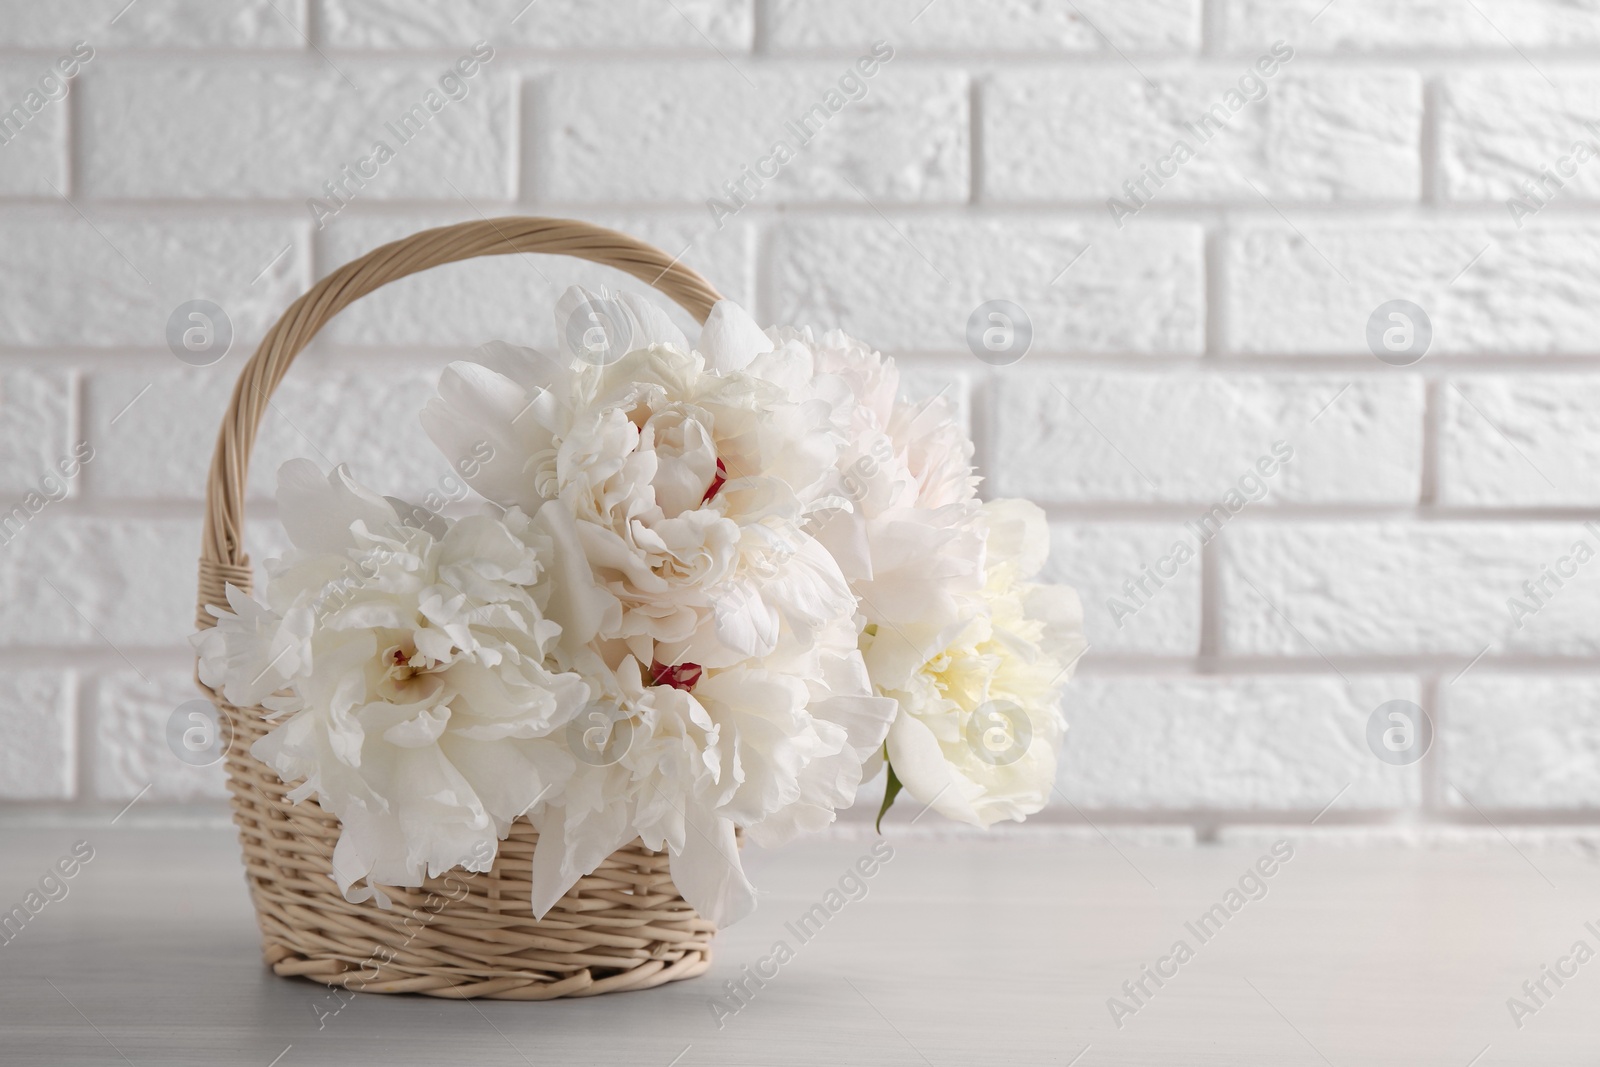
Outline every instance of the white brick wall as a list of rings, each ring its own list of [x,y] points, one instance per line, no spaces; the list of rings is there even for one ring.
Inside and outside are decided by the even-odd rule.
[[[1599,813],[1600,560],[1563,565],[1600,511],[1600,159],[1572,161],[1573,142],[1600,138],[1600,8],[1556,0],[1079,0],[1074,5],[1008,0],[617,0],[486,0],[71,1],[0,4],[0,517],[39,488],[56,497],[0,543],[0,801],[96,808],[220,799],[220,771],[186,767],[165,748],[166,718],[191,695],[187,647],[203,478],[228,388],[262,331],[312,279],[381,243],[428,226],[509,213],[572,215],[636,233],[700,269],[764,320],[844,326],[897,355],[918,393],[948,392],[972,424],[990,491],[1036,498],[1052,519],[1052,574],[1083,590],[1091,647],[1067,706],[1074,727],[1050,818],[1236,837],[1267,821],[1394,838],[1482,830],[1485,816],[1525,837]],[[565,284],[620,281],[591,265],[526,255],[458,265],[394,285],[337,319],[288,378],[264,426],[251,483],[253,554],[272,554],[272,468],[290,456],[343,460],[391,493],[432,485],[443,473],[417,427],[414,397],[447,358],[490,337],[549,344],[548,307]],[[318,220],[306,206],[483,39],[495,55],[336,215]],[[731,219],[709,208],[881,39],[895,53]],[[172,309],[196,297],[223,305],[236,331],[232,353],[213,367],[184,366],[165,347]],[[1439,732],[1430,756],[1407,767],[1380,762],[1365,740],[1372,711],[1395,698],[1427,706]],[[1393,368],[1368,351],[1368,317],[1394,298],[1424,307],[1433,345],[1421,363]],[[991,367],[967,347],[968,317],[996,298],[1026,309],[1034,341],[1021,363]],[[1229,516],[1222,532],[1155,586],[1149,576],[1220,502]],[[79,40],[94,48],[64,96],[42,81]],[[65,484],[41,481],[82,441],[95,457]],[[1227,129],[1202,138],[1186,127],[1211,110]],[[1294,454],[1255,474],[1279,441]]]
[[[530,110],[543,117],[525,149],[533,194],[557,201],[576,203],[657,202],[702,205],[709,194],[727,199],[721,187],[770,154],[776,140],[800,136],[787,132],[786,123],[802,124],[809,110],[845,75],[856,76],[849,61],[794,63],[747,73],[716,60],[640,63],[623,70],[593,68],[558,71],[530,81]],[[896,67],[892,60],[862,82],[866,93],[824,124],[814,116],[802,132],[816,131],[755,197],[756,204],[805,203],[861,204],[858,192],[883,203],[964,203],[969,196],[969,83],[963,72]],[[650,179],[641,182],[640,162],[649,160]]]
[[[238,4],[220,5],[204,0],[144,0],[126,10],[94,0],[64,0],[47,8],[23,3],[7,4],[3,10],[4,40],[9,47],[47,50],[68,48],[76,40],[88,40],[94,47],[207,49],[222,48],[234,50],[303,48],[307,23],[306,0],[242,0]]]
[[[917,211],[891,221],[865,208],[840,217],[780,222],[773,226],[768,254],[771,314],[777,321],[835,323],[873,341],[885,351],[966,354],[966,321],[979,304],[1000,294],[1028,309],[1038,354],[1200,354],[1204,348],[1205,302],[1203,231],[1198,225],[1159,222],[1118,233],[1102,214],[1080,211],[1023,220],[955,210],[935,219]]]
[[[215,210],[160,212],[134,207],[104,209],[86,199],[80,215],[53,195],[36,203],[0,204],[0,290],[5,293],[4,315],[0,319],[0,345],[24,357],[33,350],[72,347],[117,351],[129,348],[165,348],[165,325],[174,307],[200,296],[226,308],[239,346],[260,335],[310,281],[308,225],[299,215],[247,221]]]
[[[1581,373],[1460,376],[1446,379],[1438,395],[1439,427],[1439,495],[1443,503],[1471,507],[1593,507],[1600,503],[1600,483],[1591,474],[1600,468],[1600,381]],[[1516,443],[1516,449],[1507,448],[1507,438]]]
[[[407,127],[400,124],[458,58],[342,61],[337,71],[312,59],[238,57],[221,64],[205,60],[177,67],[163,60],[108,55],[86,73],[82,89],[83,147],[76,165],[84,196],[107,199],[243,199],[303,201],[306,196],[323,196],[323,182],[339,179],[341,167],[371,154],[374,141],[384,140],[396,153],[357,194],[359,200],[481,198],[500,201],[508,195],[512,131],[510,85],[491,63],[464,82],[466,95]]]
[[[995,452],[989,473],[999,494],[1030,497],[1041,503],[1161,502],[1210,505],[1280,441],[1293,453],[1266,482],[1271,500],[1297,503],[1406,505],[1418,500],[1422,457],[1423,382],[1410,376],[1264,375],[1246,372],[1196,374],[1189,369],[1144,372],[1039,373],[1017,367],[998,382]]]
[[[1421,79],[1413,72],[1375,71],[1357,81],[1336,70],[1303,75],[1290,69],[1266,81],[1267,95],[1229,122],[1228,133],[1207,145],[1156,193],[1156,201],[1216,202],[1255,198],[1252,183],[1265,195],[1303,201],[1404,200],[1416,194],[1420,164]],[[1065,71],[1046,69],[999,73],[991,81],[983,132],[986,191],[998,202],[1099,201],[1171,149],[1185,122],[1195,122],[1235,84],[1243,67],[1236,62],[1159,75],[1154,88],[1136,73],[1124,70]],[[1105,146],[1085,153],[1084,145]]]
[[[1417,807],[1420,797],[1418,768],[1389,766],[1373,758],[1364,735],[1370,711],[1388,699],[1418,699],[1417,681],[1404,676],[1294,677],[1209,678],[1085,678],[1067,704],[1078,731],[1064,761],[1062,791],[1074,804],[1095,808],[1139,808],[1183,812],[1199,808],[1315,815],[1344,788],[1342,801],[1355,808],[1386,810]]]
[[[1122,49],[1192,52],[1199,43],[1200,5],[1197,0],[1153,0],[1135,5],[1112,0],[1087,0],[1073,4],[1048,4],[1025,0],[954,0],[926,6],[926,0],[895,0],[863,6],[850,0],[773,0],[765,10],[770,27],[771,50],[777,54],[805,51],[862,49],[883,38],[917,52],[952,52],[996,50],[1012,53],[1079,56],[1107,51],[1105,34]]]
[[[1235,50],[1263,45],[1277,38],[1306,39],[1308,50],[1348,52],[1382,52],[1436,49],[1451,51],[1482,50],[1498,55],[1509,46],[1526,49],[1579,48],[1600,42],[1600,27],[1588,5],[1547,0],[1473,0],[1479,14],[1467,19],[1452,0],[1356,0],[1328,6],[1324,0],[1223,0],[1219,5],[1227,47]]]

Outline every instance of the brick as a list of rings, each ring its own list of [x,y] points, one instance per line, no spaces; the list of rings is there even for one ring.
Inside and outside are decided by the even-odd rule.
[[[1600,808],[1600,680],[1590,677],[1526,677],[1484,673],[1443,689],[1445,704],[1440,736],[1444,775],[1453,788],[1445,790],[1445,801],[1458,808],[1548,810]]]
[[[1541,214],[1544,200],[1559,203],[1594,199],[1600,192],[1600,165],[1594,157],[1600,149],[1600,79],[1562,74],[1547,81],[1535,71],[1462,74],[1445,79],[1439,105],[1439,176],[1443,196],[1452,201],[1492,201],[1504,205],[1504,218],[1515,224]],[[1573,155],[1575,142],[1588,146],[1582,161]],[[1529,180],[1535,183],[1531,197],[1523,186]],[[1519,200],[1514,211],[1508,200]]]
[[[272,499],[278,467],[289,458],[309,458],[325,469],[345,463],[360,482],[386,494],[419,500],[430,489],[460,495],[458,482],[443,482],[451,468],[423,433],[418,414],[437,386],[438,370],[337,372],[296,365],[279,387],[265,416],[252,459],[249,498]],[[88,383],[86,409],[98,455],[88,470],[89,485],[97,498],[202,500],[216,436],[238,367],[225,365],[159,373],[115,372],[96,375]],[[111,426],[107,421],[147,384],[152,387]]]
[[[438,87],[460,54],[388,65],[339,59],[337,70],[324,62],[239,60],[223,66],[179,68],[139,60],[103,59],[83,88],[84,139],[83,188],[93,196],[125,198],[271,198],[301,203],[316,196],[332,204],[325,182],[351,190],[356,201],[407,198],[504,200],[510,196],[511,128],[510,80],[501,63],[492,61],[463,83],[465,96],[450,101]],[[361,183],[360,170],[373,174],[359,188],[342,173],[346,165]],[[413,107],[420,108],[411,128],[400,128]],[[377,158],[380,143],[394,154],[384,162]],[[440,109],[430,115],[429,93]]]
[[[1048,372],[1036,369],[1002,374],[998,383],[995,460],[991,472],[998,493],[1054,502],[1182,502],[1209,507],[1238,485],[1280,441],[1294,452],[1269,476],[1258,477],[1266,492],[1245,483],[1245,496],[1258,495],[1256,507],[1288,502],[1413,504],[1420,499],[1424,384],[1416,375],[1377,376]]]
[[[304,49],[307,30],[305,0],[243,0],[223,5],[201,0],[142,0],[125,6],[126,0],[108,5],[98,0],[62,0],[44,7],[21,0],[0,1],[0,37],[10,48],[65,48],[82,39],[97,49],[147,47],[257,49]]]
[[[1379,0],[1342,0],[1330,5],[1324,0],[1227,0],[1224,12],[1227,47],[1247,50],[1283,37],[1304,51],[1444,51],[1474,48],[1509,54],[1512,48],[1576,48],[1600,42],[1600,27],[1589,10],[1558,0],[1477,0],[1469,11],[1450,0],[1410,0],[1402,5]]]
[[[738,205],[724,185],[746,179],[747,198],[759,205],[820,201],[860,205],[863,196],[874,202],[964,202],[969,190],[968,82],[964,74],[885,63],[869,79],[860,79],[850,61],[736,69],[717,61],[566,71],[551,74],[530,85],[524,166],[537,195],[566,203],[633,201],[705,204],[713,196],[732,210]],[[804,119],[831,92],[842,106],[825,118]],[[840,92],[840,78],[852,78],[865,92],[851,101]],[[713,231],[719,218],[706,209],[704,227]],[[778,144],[794,155],[780,167]],[[756,172],[762,168],[774,173],[768,181]]]
[[[1225,528],[1220,538],[1219,595],[1224,650],[1232,654],[1306,657],[1363,655],[1460,657],[1460,670],[1488,646],[1489,654],[1526,653],[1553,656],[1593,656],[1600,648],[1600,564],[1591,559],[1559,588],[1547,581],[1542,608],[1529,598],[1522,583],[1540,580],[1544,568],[1556,565],[1580,539],[1600,552],[1600,537],[1577,522],[1385,522],[1241,523]],[[1513,597],[1538,610],[1522,616],[1508,603]]]
[[[0,67],[0,196],[30,196],[53,197],[67,191],[68,113],[66,98],[76,83],[62,79],[52,57],[25,57],[6,60]]]
[[[463,349],[455,358],[464,358],[470,348],[495,339],[549,349],[555,344],[554,304],[571,284],[651,294],[648,284],[613,269],[572,258],[530,254],[486,257],[443,267],[387,285],[341,313],[322,333],[330,341],[355,345],[442,345]],[[710,280],[725,295],[750,307],[754,273],[752,232],[744,222],[734,222],[714,232],[697,217],[601,216],[591,220],[627,233],[666,251]],[[350,214],[331,221],[321,236],[324,263],[340,265],[386,243],[427,227],[461,219],[430,216],[376,217]],[[691,339],[698,335],[698,325],[666,297],[655,293],[656,302],[672,311],[675,320]]]
[[[1177,523],[1054,523],[1051,528],[1051,551],[1043,579],[1075,587],[1083,604],[1089,657],[1126,654],[1192,656],[1200,652],[1201,599],[1200,562],[1196,557],[1180,567],[1158,590],[1146,580],[1153,592],[1131,618],[1125,614],[1127,606],[1114,612],[1108,601],[1115,597],[1127,604],[1124,582],[1141,580],[1146,566],[1154,567],[1183,535]]]
[[[54,513],[48,507],[31,519],[18,535],[0,546],[0,601],[9,607],[0,620],[0,647],[34,648],[67,645],[116,653],[131,649],[182,646],[192,629],[195,576],[200,540],[199,519],[88,519]]]
[[[967,345],[968,322],[987,300],[1006,299],[1024,308],[1033,328],[1030,355],[1057,352],[1196,354],[1204,347],[1203,239],[1198,225],[1156,222],[1119,233],[1107,223],[1072,220],[930,219],[919,216],[889,220],[870,215],[787,222],[775,229],[769,251],[775,321],[845,329],[886,351],[934,351],[962,353],[983,369]]]
[[[67,675],[58,671],[7,668],[0,683],[0,800],[68,800],[74,795],[76,731],[74,725],[72,686]]]
[[[1371,199],[1417,200],[1420,188],[1421,81],[1410,72],[1300,73],[1273,60],[1274,75],[1263,79],[1249,63],[1155,77],[1154,84],[1124,69],[1077,71],[1035,70],[999,73],[986,85],[983,110],[984,198],[999,201],[1118,201],[1117,217],[1151,203],[1241,201],[1261,208],[1261,198],[1320,202]],[[1180,144],[1193,158],[1173,160]]]
[[[308,284],[308,251],[304,225],[210,217],[132,221],[108,218],[89,208],[90,223],[65,207],[48,213],[0,214],[6,240],[0,243],[0,291],[7,293],[7,311],[0,319],[0,344],[19,346],[139,346],[166,350],[168,319],[179,305],[191,299],[210,299],[224,308],[234,329],[234,347],[227,364],[252,348],[254,342]]]
[[[1143,0],[1119,3],[1114,0],[1088,0],[1066,5],[1039,4],[1023,0],[942,0],[929,6],[926,0],[900,0],[863,5],[844,0],[777,0],[770,7],[768,34],[772,48],[781,51],[864,49],[880,38],[906,51],[966,51],[977,49],[1058,53],[1116,53],[1114,49],[1129,51],[1194,51],[1200,42],[1200,4],[1194,0]]]
[[[1600,505],[1600,488],[1592,476],[1600,467],[1600,378],[1579,374],[1562,375],[1484,375],[1448,379],[1439,390],[1439,500],[1443,504],[1486,508]]]
[[[150,675],[144,650],[190,650],[201,530],[201,518],[90,518],[54,513],[47,508],[7,543],[0,543],[0,601],[9,609],[0,616],[0,648],[68,647],[91,650],[114,662],[124,657],[131,667]],[[283,552],[287,542],[278,522],[254,520],[246,522],[245,545],[255,569],[254,588],[261,589],[265,580],[264,561]]]
[[[328,43],[344,49],[399,49],[467,46],[487,38],[497,46],[544,50],[595,49],[604,51],[669,49],[681,51],[737,53],[750,50],[753,0],[693,0],[665,5],[653,0],[613,0],[601,6],[574,0],[543,0],[525,7],[525,0],[461,0],[444,6],[422,0],[319,0],[319,26]]]
[[[1546,217],[1518,231],[1509,222],[1477,223],[1397,222],[1384,225],[1299,224],[1298,231],[1276,225],[1246,226],[1229,235],[1224,248],[1227,348],[1245,353],[1373,356],[1366,343],[1367,322],[1383,303],[1402,298],[1421,306],[1432,325],[1432,341],[1427,358],[1454,353],[1546,354],[1595,352],[1600,308],[1588,295],[1600,287],[1600,226]]]
[[[193,682],[192,671],[147,671],[145,680],[131,672],[114,672],[98,678],[90,687],[88,721],[93,732],[91,767],[93,797],[102,800],[129,802],[149,785],[143,799],[158,801],[183,801],[226,798],[225,771],[221,762],[205,767],[193,766],[179,758],[168,744],[168,722],[176,716],[184,728],[203,726],[181,710],[186,703],[204,699]]]
[[[64,477],[57,463],[69,455],[69,443],[72,379],[68,373],[26,369],[0,371],[0,491],[9,497],[35,491],[51,495],[75,491],[74,480]]]
[[[1070,725],[1059,775],[1060,791],[1085,809],[1319,811],[1337,797],[1343,809],[1416,808],[1420,795],[1417,766],[1397,767],[1378,760],[1366,745],[1366,723],[1373,709],[1389,699],[1420,699],[1416,680],[1399,676],[1360,676],[1352,679],[1244,676],[1196,678],[1132,678],[1083,675],[1069,685],[1064,706]]]

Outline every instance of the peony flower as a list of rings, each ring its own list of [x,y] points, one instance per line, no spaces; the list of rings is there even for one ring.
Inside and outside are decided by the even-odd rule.
[[[951,818],[985,827],[1002,818],[1020,819],[1042,807],[1054,782],[1055,755],[1066,726],[1056,705],[1060,688],[1084,647],[1080,606],[1073,589],[1029,584],[1044,563],[1048,538],[1041,511],[1022,501],[978,502],[971,464],[973,446],[942,396],[919,404],[900,399],[896,365],[870,347],[836,330],[817,338],[808,330],[780,328],[768,331],[775,350],[766,358],[813,369],[815,389],[836,394],[841,386],[852,402],[835,402],[848,419],[840,462],[841,484],[848,506],[814,515],[810,527],[838,562],[860,604],[862,652],[876,690],[900,704],[885,752],[894,774],[884,811],[898,786]]]
[[[970,619],[971,597],[983,587],[980,505],[970,465],[973,447],[942,396],[917,405],[898,399],[899,375],[893,362],[837,330],[816,341],[810,331],[784,328],[771,331],[776,357],[796,366],[813,366],[817,388],[841,388],[853,403],[838,405],[851,413],[846,446],[838,467],[844,505],[814,516],[810,528],[836,559],[858,601],[864,624],[886,634],[886,639],[864,647],[873,680],[882,688],[898,688],[919,666],[947,644]]]
[[[197,636],[200,678],[238,706],[264,705],[278,724],[251,749],[287,782],[305,779],[289,796],[296,801],[312,796],[340,819],[343,829],[332,859],[335,881],[352,902],[383,895],[378,885],[416,886],[450,868],[487,871],[512,820],[533,810],[571,775],[576,763],[564,745],[547,740],[584,708],[590,690],[576,674],[548,670],[544,661],[560,630],[540,609],[549,541],[521,511],[404,526],[392,504],[356,484],[342,467],[325,479],[310,462],[297,459],[280,470],[277,502],[294,548],[284,559],[270,561],[264,605],[229,587],[229,610],[213,607],[217,625]]]
[[[841,443],[828,402],[751,370],[736,346],[762,336],[740,311],[723,303],[707,325],[710,351],[692,352],[680,332],[653,306],[627,295],[614,300],[573,289],[563,300],[561,315],[615,324],[619,339],[595,345],[612,356],[595,363],[570,346],[560,361],[503,344],[486,347],[479,363],[458,362],[448,367],[422,418],[427,431],[447,457],[464,457],[474,442],[487,439],[495,457],[465,477],[488,500],[533,514],[558,501],[573,549],[589,562],[597,588],[567,649],[598,634],[623,642],[638,661],[730,666],[773,651],[781,619],[803,634],[822,625],[850,604],[850,592],[825,554],[786,552],[779,542],[784,528],[797,527],[832,498]]]
[[[595,696],[568,734],[578,764],[561,792],[529,817],[540,832],[533,869],[535,914],[543,914],[576,880],[635,837],[670,854],[675,884],[697,910],[719,922],[734,922],[754,904],[739,861],[734,829],[771,844],[826,824],[853,799],[864,770],[879,754],[896,704],[876,693],[858,647],[857,602],[836,560],[804,527],[811,515],[840,506],[838,460],[846,441],[848,390],[817,383],[810,365],[775,360],[772,341],[734,304],[716,305],[695,351],[659,310],[641,300],[571,290],[558,305],[559,358],[501,344],[486,347],[477,363],[452,363],[422,417],[429,434],[452,460],[486,439],[495,459],[463,474],[491,502],[530,513],[551,535],[555,582],[546,609],[562,628],[554,660],[584,678]]]
[[[558,800],[531,816],[540,833],[533,864],[533,911],[540,916],[578,879],[610,854],[638,836],[649,849],[668,851],[674,884],[698,912],[723,925],[737,921],[755,907],[754,890],[743,871],[734,831],[741,826],[757,844],[772,847],[826,826],[856,796],[864,767],[881,747],[896,705],[874,694],[857,649],[854,622],[843,614],[807,650],[785,649],[759,661],[702,671],[646,670],[630,654],[613,670],[590,656],[581,672],[599,694],[573,729],[580,763]]]
[[[897,687],[885,690],[901,707],[886,741],[888,760],[906,793],[952,819],[985,827],[1003,819],[1020,820],[1044,807],[1055,781],[1058,751],[1067,725],[1059,708],[1059,690],[1085,646],[1079,597],[1069,588],[1031,583],[1044,562],[1049,540],[1043,513],[1035,505],[1018,499],[985,504],[985,586],[973,600],[968,620],[955,637]],[[879,630],[864,636],[869,645],[894,638]]]

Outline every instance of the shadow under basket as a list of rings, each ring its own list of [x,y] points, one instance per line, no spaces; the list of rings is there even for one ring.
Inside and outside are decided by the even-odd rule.
[[[535,1000],[643,989],[699,975],[709,967],[715,927],[682,898],[670,878],[668,854],[649,851],[636,839],[577,882],[542,920],[534,920],[530,903],[531,860],[539,835],[526,820],[517,820],[488,873],[450,871],[416,889],[387,889],[393,907],[346,902],[330,874],[340,827],[313,799],[294,804],[285,798],[292,787],[250,754],[250,746],[268,730],[263,708],[237,708],[203,685],[233,731],[227,758],[228,782],[265,959],[277,975],[300,976],[358,991]],[[337,311],[386,283],[434,266],[486,255],[561,253],[616,267],[655,287],[703,322],[719,295],[705,280],[664,253],[623,234],[575,221],[504,217],[427,230],[378,249],[328,275],[288,308],[241,372],[223,422],[209,475],[196,625],[214,625],[206,605],[226,605],[225,585],[251,590],[252,568],[243,547],[244,493],[252,444],[271,396],[295,357]]]

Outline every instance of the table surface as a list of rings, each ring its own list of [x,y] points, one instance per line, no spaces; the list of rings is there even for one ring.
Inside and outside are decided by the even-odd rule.
[[[10,910],[78,840],[89,840],[95,855],[0,951],[0,1064],[190,1065],[624,1064],[632,1067],[723,1064],[1024,1065],[1038,1064],[1401,1065],[1589,1064],[1600,1054],[1600,965],[1575,943],[1600,951],[1600,864],[1579,853],[1518,847],[1353,849],[1283,831],[1293,857],[1270,863],[1272,832],[1253,845],[1179,847],[1005,838],[954,841],[889,835],[894,856],[806,942],[785,926],[821,901],[877,839],[834,837],[746,857],[764,899],[755,916],[721,933],[711,974],[646,992],[538,1004],[366,995],[339,1002],[324,987],[264,970],[232,833],[217,827],[0,827],[0,910]],[[723,985],[783,940],[793,956],[735,1013]],[[1220,903],[1228,918],[1198,929],[1199,916]],[[1544,966],[1568,972],[1557,985]],[[1271,878],[1247,877],[1259,862]],[[1158,986],[1145,966],[1168,973]]]

